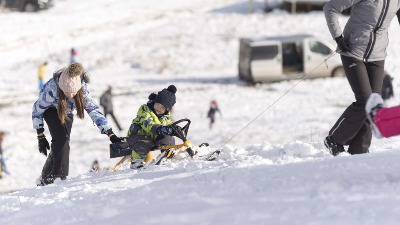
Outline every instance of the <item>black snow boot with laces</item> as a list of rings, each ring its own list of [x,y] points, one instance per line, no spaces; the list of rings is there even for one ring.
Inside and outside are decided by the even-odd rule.
[[[333,138],[332,136],[327,136],[324,141],[325,146],[329,149],[330,153],[334,156],[336,156],[342,152],[345,152],[343,145],[337,144]]]

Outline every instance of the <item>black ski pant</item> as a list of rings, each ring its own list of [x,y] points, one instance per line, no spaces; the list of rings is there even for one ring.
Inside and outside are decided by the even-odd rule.
[[[120,131],[122,131],[122,129],[113,112],[107,112],[104,108],[104,117],[108,117],[107,116],[109,113],[113,119],[119,130]]]
[[[128,142],[130,147],[137,153],[141,155],[145,155],[149,153],[154,147],[159,146],[170,145],[174,145],[175,141],[174,137],[170,136],[166,136],[160,135],[155,140],[150,136],[136,134],[136,135],[129,136],[127,139]]]
[[[329,132],[337,144],[345,145],[349,145],[348,152],[351,154],[360,154],[369,152],[369,148],[371,143],[372,135],[369,121],[366,118],[365,105],[371,93],[381,93],[384,71],[384,60],[380,61],[366,62],[351,57],[341,56],[342,62],[346,76],[354,94],[356,101],[351,104],[343,113]]]
[[[44,113],[44,118],[47,124],[49,131],[51,135],[51,149],[46,161],[43,167],[42,172],[42,179],[51,178],[49,177],[65,179],[68,175],[69,169],[69,161],[70,145],[69,145],[71,130],[73,122],[73,115],[69,116],[69,120],[65,120],[64,124],[62,125],[57,113],[57,109],[53,108],[48,108]]]

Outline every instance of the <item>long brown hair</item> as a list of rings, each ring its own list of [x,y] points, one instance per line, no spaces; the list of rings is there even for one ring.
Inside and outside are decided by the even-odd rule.
[[[58,99],[59,97],[58,106],[58,116],[62,124],[66,123],[65,122],[65,120],[69,120],[69,118],[67,115],[67,99],[63,91],[59,88],[58,89]],[[74,97],[75,105],[77,109],[77,114],[80,119],[84,119],[84,104],[83,93],[82,88],[81,88]]]

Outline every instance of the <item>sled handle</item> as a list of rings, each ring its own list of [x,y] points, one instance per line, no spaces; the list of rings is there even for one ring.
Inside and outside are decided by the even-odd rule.
[[[178,135],[177,137],[181,139],[183,142],[187,141],[186,137],[187,137],[188,130],[191,122],[190,120],[186,118],[187,119],[181,119],[171,124],[171,126],[170,126]],[[183,123],[186,122],[186,124],[182,127],[180,132],[176,127],[176,125],[181,124],[179,123]]]

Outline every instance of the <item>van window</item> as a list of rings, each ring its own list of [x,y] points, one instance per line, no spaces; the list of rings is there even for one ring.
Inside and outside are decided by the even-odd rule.
[[[309,47],[312,52],[318,53],[322,54],[327,55],[331,54],[331,49],[322,43],[318,41],[310,41],[309,43]]]
[[[251,55],[251,59],[254,60],[272,59],[276,57],[278,53],[278,46],[276,45],[272,45],[270,46],[256,46],[252,47]]]
[[[288,42],[286,43],[282,43],[282,55],[283,71],[286,75],[288,73],[301,72],[303,69],[303,58],[302,43],[300,42]]]

